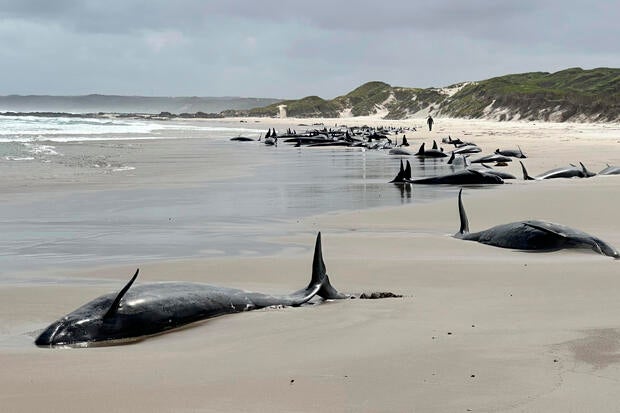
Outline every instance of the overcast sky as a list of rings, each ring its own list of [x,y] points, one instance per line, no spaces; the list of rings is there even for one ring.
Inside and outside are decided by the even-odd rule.
[[[312,94],[330,99],[347,92],[367,81],[380,80],[394,85],[417,87],[443,86],[466,80],[478,80],[504,74],[531,71],[555,71],[570,67],[620,67],[620,3],[616,0],[506,0],[382,0],[378,1],[354,0],[45,0],[0,0],[0,94],[41,94],[72,95],[93,93],[158,96],[237,96],[297,98]]]

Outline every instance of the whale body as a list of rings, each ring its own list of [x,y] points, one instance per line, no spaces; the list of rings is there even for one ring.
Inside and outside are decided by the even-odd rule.
[[[616,259],[620,258],[620,254],[615,248],[598,238],[584,232],[564,225],[538,220],[519,221],[495,226],[486,230],[473,233],[469,231],[469,222],[462,201],[462,188],[459,192],[458,201],[460,220],[460,229],[453,237],[465,240],[475,241],[485,244],[498,247],[523,250],[553,251],[568,248],[589,248],[600,254],[609,256]]]
[[[325,299],[347,298],[331,286],[322,257],[321,234],[319,233],[316,240],[311,281],[307,287],[287,295],[271,295],[237,289],[190,282],[172,282],[150,283],[132,286],[138,275],[138,270],[120,292],[103,295],[89,302],[53,323],[40,334],[35,341],[36,346],[47,347],[63,346],[84,347],[102,345],[120,344],[135,341],[204,320],[226,314],[248,311],[273,306],[299,306],[307,302],[317,295]]]

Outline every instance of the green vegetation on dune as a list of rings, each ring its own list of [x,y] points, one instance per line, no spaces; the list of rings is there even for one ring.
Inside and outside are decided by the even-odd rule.
[[[508,75],[493,78],[468,85],[443,103],[441,109],[442,113],[457,117],[466,117],[479,118],[485,116],[485,108],[501,110],[506,108],[513,115],[523,119],[542,120],[549,120],[554,113],[560,117],[556,120],[564,121],[581,116],[606,121],[616,120],[620,115],[620,69],[603,68],[588,70],[573,68],[554,73],[538,72]]]
[[[344,108],[350,108],[353,116],[365,116],[375,114],[377,110],[377,107],[387,100],[390,96],[392,89],[390,85],[383,82],[374,81],[366,83],[346,95],[335,98],[334,102]]]
[[[425,89],[413,88],[393,87],[394,100],[385,106],[389,111],[385,118],[388,119],[402,119],[406,117],[410,114],[418,112],[428,107],[441,103],[446,97],[436,89]]]
[[[286,105],[287,116],[296,117],[338,117],[342,108],[337,103],[325,100],[317,96],[309,96],[298,100],[292,100],[284,101],[261,108],[254,108],[249,111],[249,116],[277,116],[279,113],[279,105]]]
[[[317,96],[309,96],[302,99],[285,101],[247,111],[230,111],[223,114],[229,116],[279,116],[279,105],[286,105],[287,115],[293,117],[339,117],[342,112],[349,111],[354,116],[365,116],[375,114],[380,110],[387,111],[386,119],[402,119],[428,109],[445,116],[468,118],[494,117],[501,120],[518,119],[541,120],[580,120],[613,121],[620,120],[620,69],[600,68],[589,70],[571,68],[554,73],[536,72],[507,75],[467,84],[453,85],[448,88],[463,87],[451,96],[441,89],[396,87],[378,81],[368,82],[345,95],[327,101]]]

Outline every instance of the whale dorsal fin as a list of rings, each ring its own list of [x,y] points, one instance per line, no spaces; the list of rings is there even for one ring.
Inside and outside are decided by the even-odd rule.
[[[317,236],[314,254],[313,265],[313,271],[311,283],[308,287],[314,283],[319,283],[320,289],[315,293],[324,299],[339,299],[346,298],[346,295],[339,293],[331,284],[328,277],[323,259],[322,252],[321,233],[319,232]]]
[[[322,251],[321,233],[318,232],[315,244],[314,254],[312,268],[312,273],[310,285],[315,284],[320,284],[323,280],[326,273],[326,268],[323,260]]]
[[[589,177],[595,176],[596,174],[589,171],[582,162],[579,162],[580,166],[581,166],[584,177],[588,178]]]
[[[523,179],[526,180],[534,180],[528,173],[523,162],[519,161],[520,162],[523,174]]]
[[[121,300],[136,279],[139,272],[139,267],[133,276],[127,284],[123,288],[116,297],[108,310],[105,314],[103,318],[107,318],[113,316],[119,308]]]
[[[424,154],[425,150],[425,143],[422,143],[420,146],[419,150],[417,154]]]
[[[468,221],[464,207],[462,201],[462,187],[459,192],[458,201],[460,220],[460,227],[459,231],[456,235],[461,235],[469,233],[469,226]]]
[[[404,168],[402,158],[400,161],[400,167],[399,171],[396,176],[390,183],[402,183],[405,177],[405,170]]]
[[[409,160],[407,160],[405,169],[404,176],[405,179],[409,180],[412,178],[412,174],[411,167]]]
[[[321,233],[319,232],[316,239],[312,268],[312,274],[310,282],[307,287],[292,294],[292,296],[296,296],[296,302],[291,305],[296,306],[300,305],[308,301],[317,295],[325,299],[332,299],[347,298],[344,294],[339,293],[330,283],[326,270],[325,264],[323,260],[322,252]]]

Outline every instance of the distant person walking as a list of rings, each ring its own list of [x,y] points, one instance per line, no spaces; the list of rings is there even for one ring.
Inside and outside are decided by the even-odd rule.
[[[428,127],[430,132],[431,130],[432,132],[432,127],[434,122],[433,118],[429,115],[427,121]]]

